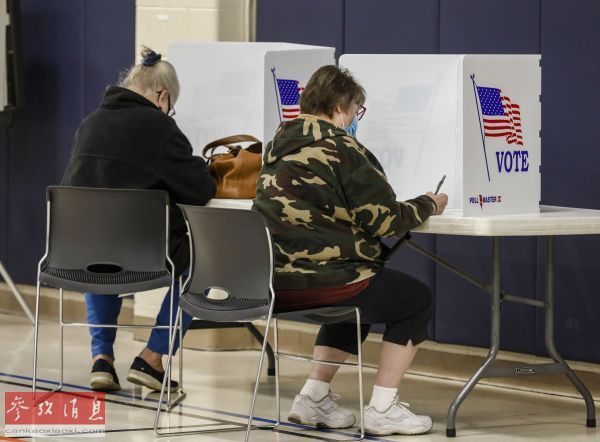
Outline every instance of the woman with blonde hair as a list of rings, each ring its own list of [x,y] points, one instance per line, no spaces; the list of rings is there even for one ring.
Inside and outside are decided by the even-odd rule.
[[[170,197],[170,238],[169,251],[178,276],[189,267],[189,248],[184,221],[176,203],[202,205],[215,195],[215,187],[203,159],[193,155],[193,148],[172,117],[180,91],[180,87],[175,69],[157,53],[148,48],[143,49],[141,62],[126,72],[118,86],[108,86],[99,108],[84,119],[76,133],[71,157],[61,184],[69,186],[166,190]],[[164,373],[161,356],[168,353],[168,329],[154,329],[145,348],[134,360],[127,377],[130,382],[160,391]],[[114,367],[113,346],[117,329],[91,327],[93,367],[91,377],[91,387],[95,390],[117,390],[121,387]],[[115,295],[97,295],[85,293],[88,324],[116,324],[123,299]],[[155,325],[169,325],[170,293],[166,293]],[[192,318],[184,314],[184,331],[188,328]],[[178,293],[175,293],[173,313],[177,311]],[[172,389],[178,389],[177,382],[172,381]]]

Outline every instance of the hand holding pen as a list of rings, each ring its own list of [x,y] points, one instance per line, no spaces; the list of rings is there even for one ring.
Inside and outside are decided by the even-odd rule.
[[[438,215],[442,214],[447,205],[448,201],[448,197],[445,193],[439,194],[438,193],[447,176],[444,175],[439,182],[436,188],[435,193],[427,192],[426,195],[433,199],[436,205],[436,209],[433,215]]]

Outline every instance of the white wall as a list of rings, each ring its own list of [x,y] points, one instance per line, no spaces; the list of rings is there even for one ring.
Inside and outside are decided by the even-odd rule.
[[[246,41],[245,0],[137,0],[136,7],[136,54],[140,52],[141,45],[146,45],[158,52],[165,54],[168,44],[175,41],[203,42],[214,41]]]

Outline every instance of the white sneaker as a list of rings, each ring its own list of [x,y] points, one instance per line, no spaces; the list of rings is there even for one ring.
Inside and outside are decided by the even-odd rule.
[[[396,399],[388,409],[381,413],[377,411],[374,407],[366,407],[364,413],[364,420],[365,430],[367,434],[378,436],[386,436],[394,434],[408,435],[421,434],[428,432],[432,427],[432,419],[428,416],[416,415],[403,405]]]
[[[339,429],[351,427],[355,422],[355,417],[352,412],[339,406],[336,401],[340,398],[338,395],[329,394],[317,402],[313,401],[308,395],[296,395],[289,414],[288,419],[290,422],[307,425],[313,425],[319,428]]]

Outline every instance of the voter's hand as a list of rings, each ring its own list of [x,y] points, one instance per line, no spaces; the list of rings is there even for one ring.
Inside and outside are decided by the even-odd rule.
[[[443,193],[437,194],[437,195],[431,192],[427,192],[426,195],[435,201],[437,208],[437,210],[432,214],[434,215],[438,215],[442,214],[447,205],[448,201],[448,197],[447,195]]]

